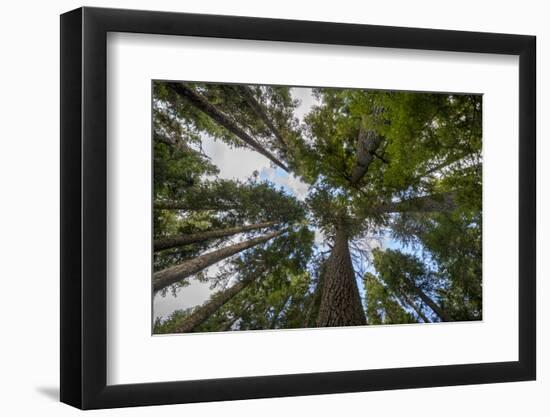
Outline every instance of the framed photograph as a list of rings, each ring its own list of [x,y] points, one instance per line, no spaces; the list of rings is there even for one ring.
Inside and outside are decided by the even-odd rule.
[[[535,252],[535,37],[529,36],[242,17],[92,8],[81,8],[61,15],[61,402],[87,409],[533,380],[536,375]]]

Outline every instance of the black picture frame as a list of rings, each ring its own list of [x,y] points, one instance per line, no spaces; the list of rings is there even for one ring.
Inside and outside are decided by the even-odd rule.
[[[536,38],[532,36],[302,21],[84,7],[61,15],[61,362],[61,401],[82,409],[89,409],[289,396],[533,380],[536,376],[536,159],[535,128],[536,86]],[[107,242],[107,185],[106,38],[108,32],[120,32],[328,44],[514,55],[519,56],[519,293],[519,361],[506,362],[263,376],[107,386],[107,308],[106,246]]]

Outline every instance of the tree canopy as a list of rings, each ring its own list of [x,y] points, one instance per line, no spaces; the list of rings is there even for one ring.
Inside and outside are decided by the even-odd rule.
[[[316,88],[309,90],[314,104],[305,110],[292,87],[169,82],[153,82],[154,203],[153,290],[162,297],[168,291],[184,293],[191,280],[198,279],[210,284],[210,295],[202,304],[176,310],[171,316],[155,319],[154,333],[161,333],[417,323],[482,319],[481,263],[482,195],[482,101],[479,95],[378,91],[354,89]],[[271,177],[255,169],[247,178],[224,178],[216,157],[203,149],[204,140],[217,141],[233,149],[249,149],[269,161]],[[273,178],[292,176],[308,186],[305,198],[275,184]]]

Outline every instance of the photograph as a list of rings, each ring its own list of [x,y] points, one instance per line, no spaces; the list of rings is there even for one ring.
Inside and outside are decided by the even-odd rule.
[[[482,321],[482,95],[477,94],[259,85],[152,80],[153,213],[152,252],[153,334],[286,329]]]

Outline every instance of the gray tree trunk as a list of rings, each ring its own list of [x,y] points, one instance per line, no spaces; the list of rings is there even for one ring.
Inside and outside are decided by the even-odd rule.
[[[248,104],[254,112],[266,125],[272,132],[279,142],[282,148],[286,151],[288,150],[288,146],[285,140],[279,130],[275,126],[266,113],[263,107],[257,100],[254,95],[253,91],[247,86],[240,86],[240,90]]]
[[[429,323],[431,322],[425,315],[421,310],[406,294],[402,293],[397,296],[400,300],[405,300],[400,302],[403,304],[409,305],[416,313],[425,323]]]
[[[220,238],[231,236],[236,234],[272,226],[276,224],[275,220],[268,222],[264,222],[256,224],[240,226],[223,229],[207,231],[200,233],[189,234],[171,238],[155,239],[154,242],[154,251],[158,251],[195,243],[203,242],[211,239]]]
[[[271,233],[214,251],[157,272],[153,274],[153,288],[155,292],[161,290],[198,272],[226,258],[236,254],[242,251],[268,241],[277,236],[283,234],[286,230],[280,230]]]
[[[447,322],[451,321],[450,317],[442,308],[429,297],[419,288],[411,282],[407,280],[408,287],[427,305],[431,308],[442,321]]]
[[[209,301],[197,308],[188,316],[175,326],[175,333],[183,333],[192,332],[197,327],[204,322],[221,307],[228,302],[252,282],[252,278],[238,282],[229,288],[214,294]]]
[[[177,94],[186,98],[196,107],[218,123],[223,127],[238,137],[255,150],[269,159],[284,170],[288,172],[289,171],[285,164],[261,145],[258,141],[253,138],[225,114],[216,107],[210,103],[201,95],[185,85],[180,83],[168,83],[165,85]]]

